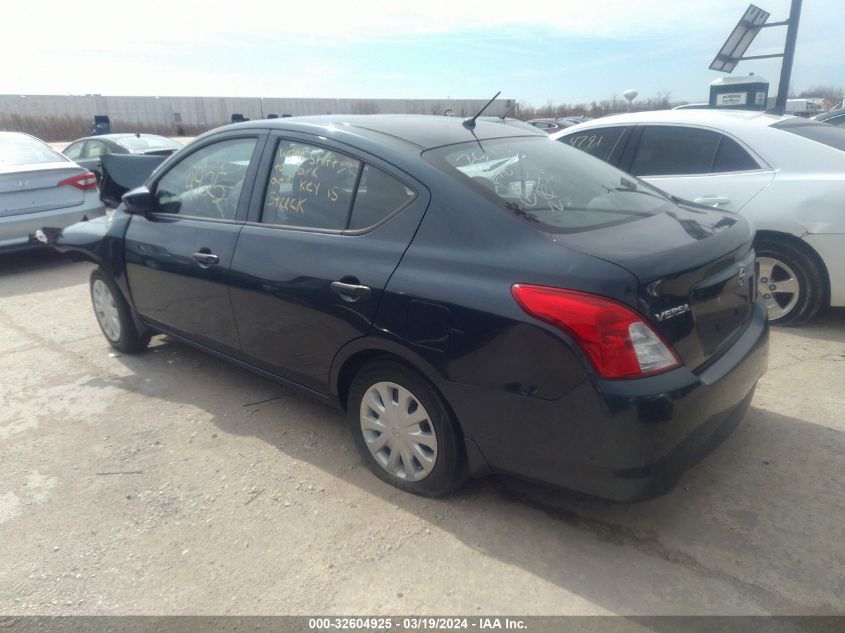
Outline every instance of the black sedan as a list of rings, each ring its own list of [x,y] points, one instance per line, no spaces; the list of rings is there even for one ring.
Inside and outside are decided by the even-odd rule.
[[[344,408],[359,454],[377,476],[405,491],[432,496],[451,491],[469,476],[501,471],[614,499],[641,499],[671,488],[684,467],[715,445],[742,419],[767,362],[768,334],[765,305],[755,296],[753,230],[741,216],[709,208],[682,206],[626,174],[582,152],[516,127],[439,116],[337,116],[256,121],[223,127],[202,136],[159,166],[144,186],[129,192],[111,218],[43,232],[40,238],[62,251],[76,251],[98,264],[89,284],[97,320],[109,344],[124,352],[141,352],[155,333],[163,333]]]
[[[103,155],[120,154],[132,154],[166,156],[171,154],[182,147],[180,143],[172,139],[160,135],[136,133],[106,134],[78,139],[66,147],[62,153],[67,157],[95,174],[99,182],[102,176],[102,159]]]

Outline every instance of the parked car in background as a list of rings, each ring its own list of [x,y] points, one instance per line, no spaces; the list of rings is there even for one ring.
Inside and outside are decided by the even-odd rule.
[[[125,133],[123,134],[104,134],[78,139],[69,145],[63,150],[63,154],[94,173],[99,181],[102,177],[102,157],[111,154],[133,154],[166,156],[171,154],[182,147],[180,143],[172,139],[160,135],[136,133]]]
[[[797,117],[769,115],[761,112],[713,110],[674,110],[635,113],[608,117],[571,128],[553,137],[612,164],[676,196],[699,204],[741,213],[755,224],[759,291],[767,303],[770,320],[779,324],[799,324],[807,321],[826,305],[845,306],[845,129]]]
[[[201,136],[160,165],[143,186],[128,193],[108,222],[90,222],[60,231],[45,227],[40,237],[62,251],[78,252],[97,264],[90,283],[94,311],[107,342],[124,353],[144,350],[152,333],[164,333],[345,408],[356,447],[371,471],[388,483],[416,494],[439,495],[457,487],[471,474],[507,472],[616,499],[640,499],[671,488],[684,466],[724,438],[744,414],[766,365],[768,324],[753,283],[753,229],[742,217],[720,210],[679,204],[612,167],[521,127],[433,116],[332,116],[262,120],[223,127]]]
[[[840,109],[830,111],[816,115],[810,118],[813,120],[838,126],[845,127],[845,109],[840,108]]]
[[[509,117],[483,116],[479,116],[477,120],[512,126],[522,129],[527,133],[541,134],[541,130],[525,121]]]
[[[15,132],[0,132],[0,252],[28,248],[38,244],[32,239],[36,230],[43,226],[65,227],[78,222],[104,215],[105,209],[100,200],[94,175],[32,136]]]

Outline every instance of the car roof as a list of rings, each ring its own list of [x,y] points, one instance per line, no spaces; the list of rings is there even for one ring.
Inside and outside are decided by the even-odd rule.
[[[793,117],[770,114],[760,111],[718,109],[682,109],[680,110],[669,110],[647,111],[607,116],[580,124],[566,129],[565,135],[581,129],[592,128],[597,126],[654,123],[664,123],[709,125],[728,130],[734,127],[750,125],[768,126]]]
[[[833,110],[815,115],[811,119],[818,121],[824,121],[827,119],[845,114],[845,109],[841,108],[839,109]]]
[[[507,137],[542,136],[524,128],[479,119],[472,131],[462,125],[465,118],[430,115],[320,115],[252,121],[227,125],[214,131],[253,128],[290,130],[314,133],[342,129],[373,140],[382,140],[386,136],[406,143],[421,149],[428,149],[462,142]]]
[[[115,141],[124,138],[132,138],[140,136],[142,138],[147,137],[168,138],[158,134],[142,133],[111,133],[109,134],[94,135],[76,139],[71,143],[74,143],[89,140],[111,140]]]

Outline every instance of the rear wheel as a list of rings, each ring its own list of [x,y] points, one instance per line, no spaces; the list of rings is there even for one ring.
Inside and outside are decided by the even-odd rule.
[[[150,335],[149,331],[139,332],[132,317],[129,306],[115,283],[107,273],[101,269],[97,269],[92,272],[90,279],[90,287],[93,307],[100,329],[111,346],[124,353],[133,353],[141,351],[146,348],[150,340]]]
[[[799,325],[811,319],[823,306],[826,299],[824,274],[819,264],[813,256],[802,248],[787,240],[762,236],[755,243],[757,262],[758,293],[766,303],[770,323],[777,325]]]
[[[417,373],[398,363],[391,361],[377,361],[361,369],[351,385],[347,404],[349,423],[358,452],[374,474],[391,485],[411,493],[434,497],[448,493],[462,484],[467,479],[467,470],[457,425],[449,413],[441,397],[429,382]]]

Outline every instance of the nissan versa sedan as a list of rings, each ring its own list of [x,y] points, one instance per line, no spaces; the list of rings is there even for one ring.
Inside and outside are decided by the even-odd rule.
[[[0,252],[24,249],[38,245],[32,238],[37,229],[47,224],[54,227],[65,227],[80,221],[104,215],[105,209],[99,198],[95,176],[75,163],[55,151],[41,141],[29,135],[15,132],[0,132]]]
[[[773,324],[798,325],[806,322],[826,306],[845,306],[845,129],[797,117],[779,116],[758,112],[709,109],[634,113],[607,117],[570,128],[553,137],[605,160],[680,198],[739,213],[752,221],[757,231],[756,243],[759,287]]]
[[[765,305],[755,295],[753,231],[744,218],[720,210],[676,204],[659,192],[599,160],[546,137],[496,123],[445,117],[336,115],[241,123],[206,133],[167,160],[106,219],[61,230],[44,229],[40,238],[61,251],[77,251],[97,264],[90,283],[94,312],[107,341],[122,352],[141,352],[155,333],[163,333],[344,408],[359,455],[377,476],[404,491],[433,496],[453,490],[468,477],[500,471],[613,499],[636,500],[667,491],[685,467],[719,442],[743,417],[767,363],[768,329]]]

